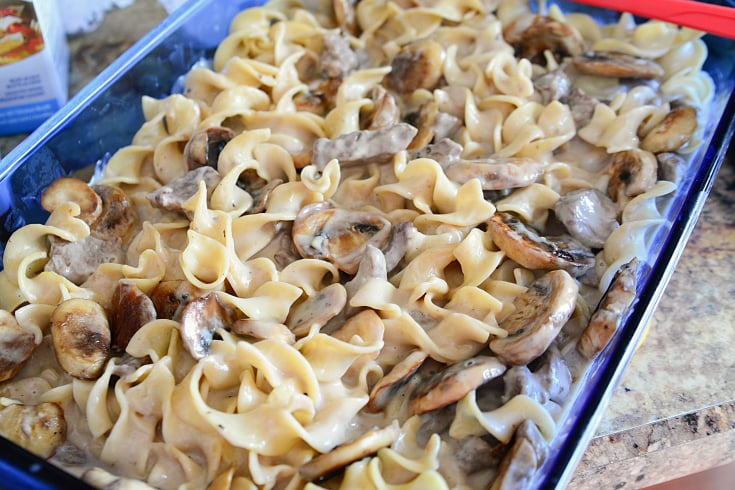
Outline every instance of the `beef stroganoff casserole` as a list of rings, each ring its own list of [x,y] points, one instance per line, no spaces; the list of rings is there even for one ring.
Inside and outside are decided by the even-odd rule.
[[[337,1],[316,5],[277,1],[239,13],[209,65],[199,64],[186,75],[182,93],[141,102],[146,120],[129,145],[116,152],[91,184],[74,177],[60,178],[43,191],[41,203],[50,214],[47,222],[18,228],[6,245],[0,282],[0,434],[98,487],[248,489],[253,488],[525,488],[549,455],[549,446],[590,360],[603,351],[636,296],[636,284],[666,203],[699,141],[714,86],[702,67],[708,52],[700,33],[655,21],[637,24],[626,14],[610,25],[551,6],[536,14],[525,1]]]

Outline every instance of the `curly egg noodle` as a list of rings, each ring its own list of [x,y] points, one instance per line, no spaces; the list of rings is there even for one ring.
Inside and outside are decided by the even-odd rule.
[[[400,399],[376,411],[365,410],[375,386],[411,353],[424,352],[435,365],[458,364],[481,354],[493,357],[490,342],[510,336],[502,321],[515,311],[514,300],[545,272],[521,266],[493,242],[486,224],[498,212],[510,213],[544,232],[561,197],[577,189],[607,190],[609,175],[603,169],[610,153],[639,149],[640,138],[664,119],[675,103],[706,109],[714,84],[701,69],[707,50],[698,33],[655,21],[637,25],[625,14],[617,24],[603,26],[585,14],[565,14],[552,5],[547,16],[578,29],[588,50],[617,52],[658,61],[664,72],[658,83],[626,85],[623,80],[581,75],[576,83],[599,100],[585,125],[578,128],[569,105],[559,100],[544,101],[533,83],[537,77],[560,68],[560,60],[547,50],[538,61],[519,57],[503,36],[504,27],[531,10],[524,0],[469,0],[405,1],[363,0],[355,5],[352,25],[331,3],[307,8],[295,1],[276,2],[239,13],[215,54],[212,68],[196,67],[187,74],[185,91],[159,100],[143,97],[144,122],[130,145],[114,153],[98,183],[123,189],[138,216],[134,237],[125,243],[124,261],[103,263],[80,284],[47,267],[50,238],[76,243],[91,235],[78,201],[56,205],[46,223],[28,225],[16,231],[6,246],[0,291],[4,325],[15,324],[32,335],[37,346],[27,365],[13,378],[0,385],[0,406],[54,402],[64,409],[67,442],[85,453],[81,465],[51,459],[77,475],[96,465],[110,473],[106,485],[120,477],[143,480],[153,487],[230,489],[285,488],[402,489],[491,488],[499,473],[497,456],[471,469],[458,456],[467,441],[485,441],[502,453],[523,421],[531,421],[546,442],[553,438],[565,405],[521,393],[492,400],[477,387],[443,410],[412,415]],[[538,177],[509,193],[488,194],[477,179],[449,179],[442,163],[430,153],[401,148],[385,161],[346,166],[335,157],[318,166],[309,159],[316,140],[337,138],[365,129],[391,70],[391,61],[406,47],[423,38],[439,43],[440,82],[394,95],[400,114],[417,114],[427,103],[460,122],[452,136],[467,161],[491,157],[526,158],[543,166]],[[268,330],[254,337],[218,327],[204,356],[194,356],[184,342],[180,318],[155,318],[135,332],[122,355],[110,355],[96,380],[71,377],[58,365],[50,339],[49,326],[57,306],[72,298],[90,299],[107,309],[121,280],[149,295],[165,281],[186,281],[202,296],[212,293],[235,318]],[[585,364],[573,346],[619,267],[636,257],[646,258],[651,234],[663,221],[659,198],[673,192],[676,183],[662,180],[628,201],[618,214],[619,225],[596,251],[593,283],[580,279],[575,309],[556,342],[574,381],[583,379]],[[325,202],[335,209],[368,212],[393,224],[411,223],[413,232],[400,262],[369,275],[369,266],[381,263],[382,251],[372,244],[360,249],[356,274],[325,258],[296,254],[291,243],[291,227],[305,207]],[[210,127],[227,127],[235,133],[220,150],[215,169],[221,178],[212,188],[200,182],[178,212],[157,207],[148,196],[189,172],[184,153],[191,136]],[[309,481],[300,470],[308,462],[377,428],[396,431],[386,445],[348,462],[329,479]],[[316,96],[313,74],[326,47],[325,37],[341,30],[359,59],[357,65],[326,84],[328,103]],[[295,311],[335,283],[345,286],[348,304],[328,322],[315,321],[293,333]],[[268,187],[267,200],[240,184],[243,175],[254,175]],[[678,153],[692,152],[698,142],[699,128]],[[261,200],[262,212],[250,212]]]

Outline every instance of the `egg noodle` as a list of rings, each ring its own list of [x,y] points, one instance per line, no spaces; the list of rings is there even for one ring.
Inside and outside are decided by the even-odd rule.
[[[556,203],[573,190],[594,189],[608,193],[610,155],[639,148],[641,139],[680,104],[704,111],[713,94],[713,82],[701,69],[708,52],[698,33],[654,20],[636,25],[628,14],[611,26],[549,6],[546,17],[580,32],[586,51],[622,53],[658,62],[664,73],[655,82],[635,83],[629,79],[579,75],[573,83],[597,100],[589,118],[579,127],[565,98],[545,100],[534,81],[566,66],[550,49],[524,59],[504,37],[505,28],[532,10],[521,0],[372,0],[305,6],[295,1],[274,2],[239,13],[209,67],[197,66],[187,73],[184,92],[159,99],[143,97],[144,123],[129,146],[114,153],[96,184],[122,189],[138,217],[131,238],[122,241],[123,260],[102,263],[79,282],[48,266],[51,242],[82,242],[93,231],[74,195],[54,207],[46,224],[30,224],[15,232],[6,247],[0,281],[1,326],[30,332],[37,347],[16,376],[0,384],[0,408],[52,402],[64,409],[65,443],[85,454],[78,462],[56,456],[51,459],[78,476],[96,465],[110,473],[107,480],[85,479],[101,487],[127,477],[160,488],[252,489],[256,488],[431,489],[499,487],[504,458],[521,423],[529,420],[546,443],[553,438],[569,394],[541,398],[522,392],[503,395],[502,378],[469,390],[450,405],[436,410],[411,410],[412,392],[396,390],[393,398],[371,411],[377,385],[410,356],[423,352],[438,370],[485,355],[504,370],[514,364],[495,354],[493,342],[510,336],[503,323],[519,306],[514,301],[547,272],[520,265],[493,241],[487,222],[497,213],[510,213],[543,235],[551,233]],[[72,377],[56,360],[50,327],[58,306],[72,299],[92,300],[109,312],[120,282],[152,297],[163,284],[187,284],[197,299],[211,294],[230,318],[192,346],[181,314],[157,317],[140,326],[122,352],[113,350],[95,378]],[[616,228],[593,253],[594,267],[573,281],[579,288],[571,315],[550,349],[561,353],[572,381],[582,379],[585,365],[574,346],[620,266],[637,257],[646,259],[653,231],[664,222],[659,200],[677,186],[659,177],[653,185],[619,205]],[[533,163],[536,174],[510,192],[489,192],[478,178],[454,179],[445,161],[423,147],[440,144],[439,119],[449,122],[444,137],[459,145],[463,162],[492,158]],[[227,128],[231,133],[217,150],[214,183],[197,178],[179,209],[166,209],[150,197],[186,177],[191,138],[209,128]],[[313,479],[301,469],[309,462],[376,430],[388,435],[388,441]],[[350,146],[343,136],[388,134],[404,120],[412,124],[411,145],[392,150],[393,139],[376,139]],[[338,258],[325,223],[344,215],[352,256]],[[701,125],[677,152],[685,156],[697,146]],[[487,458],[474,465],[465,460],[474,443]],[[344,64],[329,65],[324,54],[353,56]],[[398,262],[387,251],[404,237]],[[332,312],[331,296],[342,300]],[[407,55],[404,67],[394,60]]]

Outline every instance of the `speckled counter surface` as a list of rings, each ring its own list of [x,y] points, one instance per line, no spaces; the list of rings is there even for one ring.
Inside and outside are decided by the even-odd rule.
[[[732,306],[735,296],[735,169],[731,156],[723,165],[710,196],[654,315],[646,338],[625,373],[576,472],[570,488],[578,489],[599,488],[640,488],[735,461],[735,319]]]
[[[720,465],[735,460],[735,317],[731,313],[735,289],[735,167],[725,162],[710,197],[654,316],[647,338],[634,357],[607,409],[570,485],[574,489],[599,489],[640,488]],[[109,12],[102,26],[92,33],[71,38],[72,66],[70,77],[71,92],[75,93],[136,40],[163,19],[166,13],[156,0],[138,0],[129,8]],[[0,154],[4,155],[21,140],[22,136],[0,138]]]

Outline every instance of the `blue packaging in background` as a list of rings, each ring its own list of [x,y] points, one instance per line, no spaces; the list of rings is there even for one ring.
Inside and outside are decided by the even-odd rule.
[[[30,132],[58,110],[67,101],[68,83],[69,52],[63,27],[57,4],[54,0],[33,1],[23,0],[0,0],[0,135],[6,135]]]

